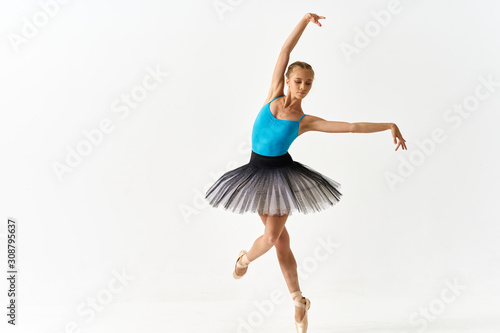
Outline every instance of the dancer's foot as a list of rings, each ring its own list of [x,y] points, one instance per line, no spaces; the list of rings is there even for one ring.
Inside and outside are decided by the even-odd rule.
[[[237,265],[236,270],[237,275],[242,276],[247,272],[248,268],[248,266],[247,266],[243,268],[239,268]],[[249,262],[243,258],[246,258],[246,254],[245,254],[239,258],[238,261],[239,264],[243,265]]]
[[[240,250],[240,255],[237,260],[235,266],[233,273],[233,278],[237,279],[241,278],[247,271],[249,262],[251,261],[248,260],[246,251],[242,250],[241,252]]]
[[[300,323],[304,317],[305,313],[305,308],[299,307],[300,306],[295,306],[295,321],[298,323]],[[306,297],[301,297],[303,298],[299,301],[301,302],[304,302],[305,298]]]
[[[295,325],[297,333],[307,333],[308,324],[307,311],[310,307],[311,303],[309,299],[305,297],[303,297],[301,292],[302,291],[298,290],[291,293],[293,298],[293,303],[294,301],[296,311],[295,312]]]

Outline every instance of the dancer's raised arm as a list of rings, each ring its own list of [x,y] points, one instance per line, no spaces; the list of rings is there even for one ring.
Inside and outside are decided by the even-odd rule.
[[[289,36],[282,47],[276,64],[273,72],[271,86],[266,100],[270,100],[276,96],[283,95],[284,91],[285,82],[284,78],[286,69],[288,64],[291,52],[297,43],[308,23],[312,22],[317,24],[321,27],[318,19],[325,19],[325,17],[310,13],[306,13]]]

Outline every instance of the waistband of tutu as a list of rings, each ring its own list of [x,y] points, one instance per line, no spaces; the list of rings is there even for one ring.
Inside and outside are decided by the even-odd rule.
[[[258,154],[252,151],[250,161],[249,163],[258,167],[265,168],[275,168],[288,166],[293,164],[293,160],[291,156],[288,152],[282,155],[278,156],[266,156]]]

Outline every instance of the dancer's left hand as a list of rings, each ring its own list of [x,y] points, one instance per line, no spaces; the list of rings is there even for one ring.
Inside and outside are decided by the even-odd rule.
[[[318,16],[317,14],[311,13],[307,13],[305,16],[306,19],[310,22],[312,22],[320,26],[320,27],[322,26],[320,22],[319,23],[319,19],[326,19],[326,17],[322,16]]]
[[[392,134],[394,142],[397,146],[395,150],[397,151],[400,146],[401,146],[403,150],[407,150],[406,141],[402,136],[402,135],[399,129],[396,124],[393,124],[391,127]],[[399,139],[399,143],[398,141]]]

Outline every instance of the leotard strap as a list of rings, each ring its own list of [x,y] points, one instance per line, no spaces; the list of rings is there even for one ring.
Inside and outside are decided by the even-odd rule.
[[[273,99],[269,102],[269,104],[276,99],[287,95],[280,95],[282,96],[278,96]]]

